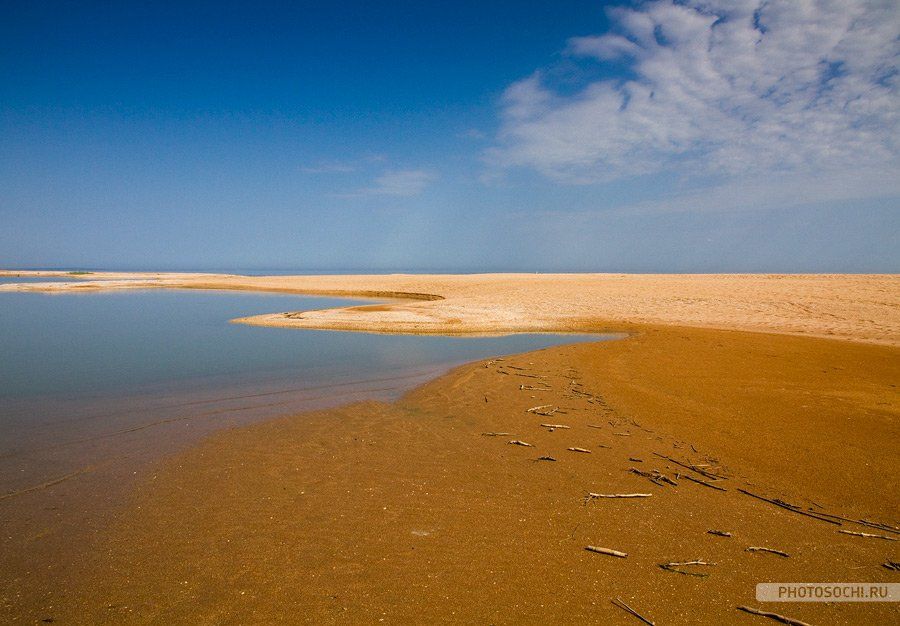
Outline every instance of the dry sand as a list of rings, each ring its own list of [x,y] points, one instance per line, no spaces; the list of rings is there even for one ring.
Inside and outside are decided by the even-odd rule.
[[[900,275],[701,275],[539,274],[319,276],[252,277],[208,274],[163,274],[101,273],[74,277],[65,273],[41,272],[45,276],[56,275],[69,282],[0,285],[0,290],[48,291],[171,287],[251,290],[398,299],[386,304],[308,312],[279,312],[239,320],[246,323],[305,328],[391,332],[454,334],[585,330],[602,321],[660,324],[798,334],[895,345],[900,344]]]
[[[224,432],[166,463],[138,490],[78,573],[54,591],[52,606],[14,607],[18,618],[117,623],[377,622],[396,623],[641,623],[609,602],[617,597],[658,624],[775,623],[737,611],[736,605],[760,606],[753,597],[756,582],[900,581],[883,563],[900,560],[898,493],[895,471],[900,445],[898,277],[520,276],[439,277],[175,278],[180,286],[353,293],[402,292],[441,295],[443,300],[404,301],[290,319],[278,314],[263,322],[327,328],[402,330],[494,332],[514,329],[631,330],[623,341],[573,345],[464,366],[390,404],[367,402]],[[760,607],[814,624],[896,623],[900,618],[897,604],[770,604]],[[659,564],[697,559],[716,564],[680,568],[703,577],[663,570]],[[649,498],[584,500],[588,493],[651,493]],[[625,560],[587,551],[588,544],[625,551]],[[739,489],[797,506],[792,511],[742,493]],[[790,557],[746,551],[751,545],[778,549]],[[882,528],[825,517],[876,520]],[[840,534],[839,529],[883,535],[882,539]],[[853,342],[785,335],[839,336]]]

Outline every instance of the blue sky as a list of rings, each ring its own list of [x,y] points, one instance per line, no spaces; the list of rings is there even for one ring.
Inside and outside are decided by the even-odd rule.
[[[900,12],[894,2],[705,2],[426,2],[4,3],[0,16],[0,264],[5,267],[429,271],[899,271],[900,267],[900,47]]]

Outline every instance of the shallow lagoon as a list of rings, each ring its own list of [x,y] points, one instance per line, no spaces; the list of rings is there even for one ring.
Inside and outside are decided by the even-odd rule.
[[[494,337],[409,336],[257,327],[228,323],[233,318],[257,314],[348,306],[362,301],[242,292],[152,289],[60,294],[0,292],[0,495],[86,468],[107,467],[120,477],[220,429],[352,401],[389,400],[458,364],[499,355],[524,352],[559,344],[608,338],[596,335],[529,334]]]

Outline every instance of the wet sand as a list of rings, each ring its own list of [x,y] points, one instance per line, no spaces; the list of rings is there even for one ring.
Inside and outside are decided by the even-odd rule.
[[[86,622],[333,622],[640,623],[609,602],[617,597],[658,624],[766,622],[736,610],[737,604],[758,607],[753,591],[758,581],[898,581],[883,563],[900,559],[897,541],[840,534],[840,529],[899,538],[898,531],[836,520],[827,514],[897,526],[899,515],[895,468],[899,453],[897,389],[900,367],[896,348],[805,338],[681,328],[641,327],[627,340],[559,347],[497,361],[466,365],[390,404],[367,402],[219,433],[187,453],[172,459],[140,490],[50,617]],[[762,607],[815,624],[891,623],[900,617],[896,604],[781,604]],[[663,570],[659,564],[697,559],[716,565],[679,568],[704,577]],[[652,493],[647,499],[585,499],[589,493]],[[627,552],[625,559],[585,551],[588,544]],[[739,489],[798,506],[791,511],[744,494]],[[751,546],[770,547],[791,556],[746,551]],[[731,538],[708,534],[709,529],[730,532]],[[569,426],[552,430],[541,423]]]
[[[164,463],[133,492],[128,505],[97,538],[95,549],[42,606],[5,607],[17,617],[86,623],[409,622],[545,623],[550,622],[641,623],[610,602],[617,597],[657,624],[771,623],[735,609],[744,604],[817,624],[893,623],[900,619],[897,604],[760,604],[753,598],[756,582],[900,581],[883,563],[900,559],[900,509],[894,468],[900,452],[897,277],[704,277],[578,277],[512,277],[372,277],[368,292],[355,277],[219,278],[193,286],[231,284],[231,288],[306,289],[343,288],[346,293],[408,291],[445,297],[282,318],[289,324],[377,329],[406,321],[428,332],[450,326],[472,332],[511,328],[525,318],[544,328],[632,332],[625,340],[562,347],[463,366],[391,403],[359,403],[221,432]],[[675,567],[698,576],[661,569],[663,563],[702,560],[716,565]],[[588,552],[589,545],[625,551],[627,559]],[[591,494],[650,493],[650,498],[587,498]],[[786,509],[738,490],[791,504]],[[841,530],[881,535],[887,539],[841,534]],[[790,555],[746,551],[764,546]],[[664,318],[665,325],[649,325],[644,318]]]

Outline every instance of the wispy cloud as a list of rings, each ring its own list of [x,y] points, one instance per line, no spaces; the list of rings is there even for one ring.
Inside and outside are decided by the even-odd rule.
[[[419,195],[437,178],[435,174],[427,170],[416,169],[418,170],[399,170],[387,171],[376,177],[371,186],[359,190],[351,195],[364,196],[384,196],[407,197]]]
[[[568,56],[627,69],[627,79],[590,80],[586,72],[583,88],[574,93],[554,88],[547,71],[539,71],[507,88],[501,103],[502,125],[495,144],[485,155],[496,172],[524,166],[564,182],[597,182],[659,172],[675,172],[685,176],[764,179],[769,173],[794,173],[802,177],[826,177],[833,171],[852,180],[854,171],[894,192],[896,185],[888,183],[900,165],[900,42],[900,12],[895,1],[735,0],[662,0],[608,11],[613,29],[604,35],[571,38],[565,51]]]
[[[308,174],[350,173],[355,171],[358,169],[354,164],[341,162],[327,162],[314,165],[304,166],[301,167],[301,171]]]

